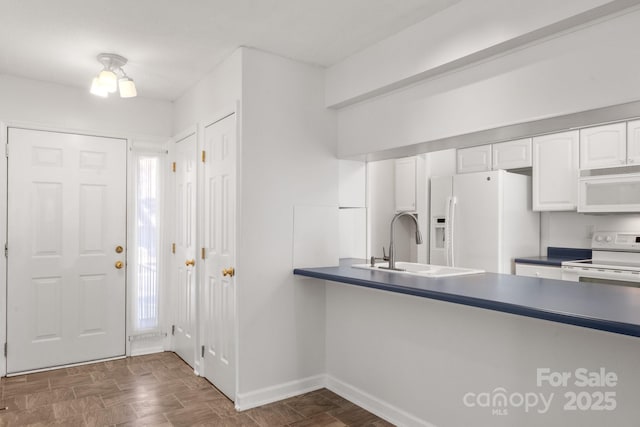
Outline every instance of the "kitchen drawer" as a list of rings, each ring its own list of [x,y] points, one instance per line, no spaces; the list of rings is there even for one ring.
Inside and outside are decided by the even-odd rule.
[[[561,280],[562,276],[561,267],[534,264],[530,264],[516,263],[516,275],[520,276],[535,277],[551,279],[556,279]]]

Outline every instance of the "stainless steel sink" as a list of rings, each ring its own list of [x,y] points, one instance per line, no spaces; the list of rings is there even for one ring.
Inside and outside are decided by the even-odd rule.
[[[385,268],[388,267],[388,262],[380,262],[372,266],[369,264],[355,264],[351,266],[355,268],[384,271],[390,273],[394,273],[407,274],[425,277],[437,278],[464,275],[484,273],[484,270],[457,267],[453,267],[434,265],[406,262],[396,262],[395,265],[397,270],[390,270]]]

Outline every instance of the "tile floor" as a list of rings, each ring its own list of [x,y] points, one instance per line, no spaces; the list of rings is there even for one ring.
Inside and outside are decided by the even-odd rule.
[[[193,374],[192,369],[173,353],[165,352],[151,355],[134,357],[2,379],[2,400],[0,406],[9,408],[0,412],[0,426],[42,426],[51,425],[74,426],[236,426],[390,426],[390,424],[328,390],[324,389],[239,413],[235,411],[233,404],[206,380]]]

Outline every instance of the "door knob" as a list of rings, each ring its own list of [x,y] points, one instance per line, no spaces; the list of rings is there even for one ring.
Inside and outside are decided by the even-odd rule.
[[[116,245],[115,252],[118,253],[122,253],[123,251],[123,247],[118,245],[117,247]]]
[[[192,260],[186,260],[185,262],[185,266],[195,266],[195,259],[190,259]]]
[[[122,261],[116,261],[115,266],[116,269],[122,269],[124,265]]]
[[[222,275],[225,276],[233,277],[235,275],[235,271],[233,267],[230,267],[230,268],[222,270]]]

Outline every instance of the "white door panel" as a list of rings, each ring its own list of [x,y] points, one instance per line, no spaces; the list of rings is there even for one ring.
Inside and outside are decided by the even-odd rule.
[[[8,310],[7,314],[8,344],[7,370],[11,373],[125,355],[125,256],[115,251],[116,246],[123,246],[126,241],[126,140],[60,133],[10,128],[8,138],[10,150],[8,186]],[[119,270],[115,265],[116,261],[123,263]]]
[[[196,248],[195,244],[196,234],[196,164],[197,138],[195,133],[176,142],[176,252],[174,258],[176,276],[174,280],[177,303],[174,344],[174,348],[177,354],[191,366],[194,367],[195,359],[195,330],[196,326],[195,317],[195,310]]]
[[[205,127],[205,150],[209,159],[204,166],[204,240],[205,254],[203,279],[205,300],[203,308],[205,336],[203,340],[205,347],[204,361],[205,367],[205,376],[219,389],[231,399],[235,399],[235,272],[231,272],[235,265],[236,143],[236,125],[235,114]],[[227,274],[223,276],[223,270],[227,270]]]

